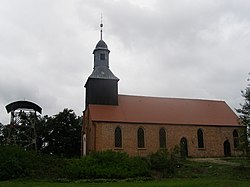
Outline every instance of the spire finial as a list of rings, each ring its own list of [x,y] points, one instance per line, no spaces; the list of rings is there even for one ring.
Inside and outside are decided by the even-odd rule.
[[[103,18],[101,13],[101,20],[100,29],[101,27],[100,33],[100,37],[102,41],[102,29],[103,25],[102,20]]]

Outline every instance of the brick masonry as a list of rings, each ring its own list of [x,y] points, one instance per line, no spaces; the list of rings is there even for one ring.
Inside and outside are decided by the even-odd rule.
[[[170,150],[178,144],[179,147],[181,138],[184,137],[187,139],[188,145],[188,157],[219,157],[224,156],[224,143],[227,139],[230,143],[231,155],[236,156],[240,154],[238,150],[234,148],[233,132],[235,129],[239,130],[239,127],[211,126],[184,125],[152,124],[118,123],[95,122],[89,123],[89,127],[86,129],[87,135],[87,152],[93,151],[112,150],[124,151],[133,156],[145,156],[151,153],[155,152],[160,149],[159,140],[159,132],[160,128],[164,128],[166,131],[166,135],[167,149]],[[140,127],[144,129],[145,144],[145,148],[137,148],[137,131]],[[115,148],[115,134],[114,136],[115,128],[119,126],[122,131],[122,148]],[[198,144],[197,131],[200,127],[203,131],[204,143],[204,148],[198,148]]]

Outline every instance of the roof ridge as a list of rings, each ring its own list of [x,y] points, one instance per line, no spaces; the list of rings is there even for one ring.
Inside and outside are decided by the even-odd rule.
[[[122,94],[118,94],[118,98],[120,96],[132,97],[145,98],[165,99],[169,99],[182,100],[187,100],[200,101],[219,102],[225,102],[225,100],[214,99],[198,98],[186,98],[182,97],[184,98],[170,97],[158,96],[154,96],[138,95],[130,95]]]

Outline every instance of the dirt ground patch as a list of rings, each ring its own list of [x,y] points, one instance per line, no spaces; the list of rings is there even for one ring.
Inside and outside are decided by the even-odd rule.
[[[231,162],[226,160],[222,160],[221,158],[189,158],[190,161],[203,162],[207,162],[226,165],[236,166],[240,166],[240,163]]]

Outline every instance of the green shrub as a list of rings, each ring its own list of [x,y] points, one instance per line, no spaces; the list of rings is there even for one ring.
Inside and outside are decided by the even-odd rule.
[[[64,176],[63,175],[63,171],[65,163],[65,159],[47,155],[42,155],[37,153],[33,151],[26,151],[22,148],[17,146],[5,145],[0,145],[0,180],[4,180],[20,178],[26,177],[39,178],[48,178],[52,179]]]
[[[25,177],[29,175],[29,171],[32,170],[35,159],[35,156],[33,152],[27,152],[20,148],[16,146],[0,146],[0,180],[12,179],[13,178]]]
[[[175,149],[170,152],[169,153],[167,149],[162,149],[157,151],[157,152],[150,155],[149,158],[150,166],[152,170],[154,170],[158,171],[162,173],[163,177],[170,177],[174,176],[176,172],[176,168],[178,167],[180,163],[179,153],[177,146]]]
[[[116,179],[120,179],[138,177],[143,177],[149,175],[149,167],[147,162],[145,159],[138,157],[129,157],[127,153],[122,152],[104,151],[102,152],[95,152],[91,154],[80,159],[73,159],[69,160],[65,170],[68,177],[75,179],[92,179],[97,178]]]
[[[64,158],[51,155],[43,154],[38,154],[40,153],[36,154],[36,165],[34,169],[33,167],[33,172],[29,174],[32,178],[43,179],[53,179],[64,178],[64,174],[65,166],[67,162],[67,159]]]

